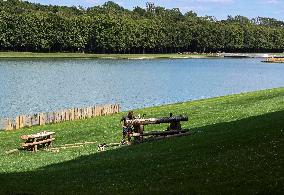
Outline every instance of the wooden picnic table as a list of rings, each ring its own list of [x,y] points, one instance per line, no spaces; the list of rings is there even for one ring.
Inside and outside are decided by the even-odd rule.
[[[53,134],[55,134],[55,132],[51,132],[45,131],[39,133],[28,135],[23,135],[22,134],[21,139],[25,140],[25,143],[22,143],[22,147],[25,149],[29,150],[34,151],[36,152],[40,147],[44,148],[45,147],[49,147],[52,145],[52,141],[56,140],[53,138]]]

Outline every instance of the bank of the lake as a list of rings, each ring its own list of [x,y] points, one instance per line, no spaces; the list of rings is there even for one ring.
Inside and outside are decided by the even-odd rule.
[[[148,117],[158,117],[167,116],[170,112],[189,115],[189,121],[182,124],[186,128],[190,128],[192,132],[191,136],[125,147],[97,154],[97,145],[91,145],[65,150],[55,153],[44,151],[36,153],[22,152],[6,155],[4,151],[19,147],[21,141],[19,136],[23,134],[29,134],[45,130],[56,132],[55,147],[63,144],[90,141],[101,143],[118,142],[121,137],[121,132],[119,120],[124,113],[84,120],[44,126],[9,132],[0,132],[0,169],[1,193],[12,194],[28,193],[35,194],[60,194],[64,193],[83,194],[101,194],[110,193],[135,194],[156,193],[160,194],[169,193],[175,194],[194,193],[221,193],[226,194],[232,192],[242,194],[269,193],[273,194],[283,192],[284,180],[283,168],[284,160],[284,88],[273,89],[241,94],[201,100],[135,110],[136,114],[146,113]],[[147,126],[146,130],[165,129],[165,125],[159,126]]]
[[[0,59],[3,58],[80,58],[85,59],[83,58],[90,59],[169,59],[198,58],[203,58],[218,57],[218,55],[216,54],[101,54],[79,53],[67,53],[69,52],[63,53],[44,53],[22,52],[0,52]]]

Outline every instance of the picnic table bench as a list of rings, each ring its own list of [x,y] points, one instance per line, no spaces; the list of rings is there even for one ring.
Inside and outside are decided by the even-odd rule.
[[[39,133],[28,135],[23,135],[22,134],[21,139],[25,140],[25,143],[22,143],[22,147],[27,150],[34,151],[36,152],[40,147],[44,148],[45,147],[49,147],[52,145],[52,141],[56,140],[53,138],[53,134],[55,134],[55,132],[50,132],[44,131]]]

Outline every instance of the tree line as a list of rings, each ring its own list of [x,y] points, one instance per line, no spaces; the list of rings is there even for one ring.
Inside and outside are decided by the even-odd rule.
[[[113,2],[109,1],[102,5],[88,8],[45,5],[15,0],[0,1],[0,51],[61,52],[65,51],[70,52],[109,53],[162,53],[193,52],[283,52],[284,46],[284,22],[271,18],[258,17],[252,19],[242,16],[230,16],[225,20],[218,20],[211,16],[200,17],[192,11],[182,14],[179,9],[167,9],[163,7],[156,6],[152,3],[147,3],[145,8],[136,7],[132,10],[126,9]]]

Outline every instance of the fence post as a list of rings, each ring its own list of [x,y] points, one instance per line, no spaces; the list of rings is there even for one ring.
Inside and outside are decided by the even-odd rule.
[[[96,116],[95,115],[95,106],[93,106],[92,109],[92,117]]]
[[[77,120],[78,118],[78,112],[77,108],[74,108],[74,120]]]
[[[50,124],[50,113],[47,112],[46,115],[46,124]]]
[[[65,121],[69,121],[69,109],[66,109],[65,112]]]
[[[74,119],[74,115],[75,109],[73,107],[70,111],[70,120],[73,121]]]
[[[20,116],[17,116],[16,119],[16,130],[20,128]]]
[[[55,112],[55,118],[54,122],[57,123],[58,123],[59,117],[59,113],[57,112]]]
[[[21,115],[20,118],[20,128],[26,127],[25,126],[25,122],[26,116],[25,115]]]
[[[27,115],[26,118],[26,125],[27,127],[31,127],[31,115]]]
[[[40,113],[38,116],[39,123],[38,121],[39,125],[40,126],[47,124],[46,123],[45,114],[44,113]]]
[[[5,130],[10,131],[8,130],[13,130],[13,124],[11,120],[12,119],[6,119],[6,125]]]

